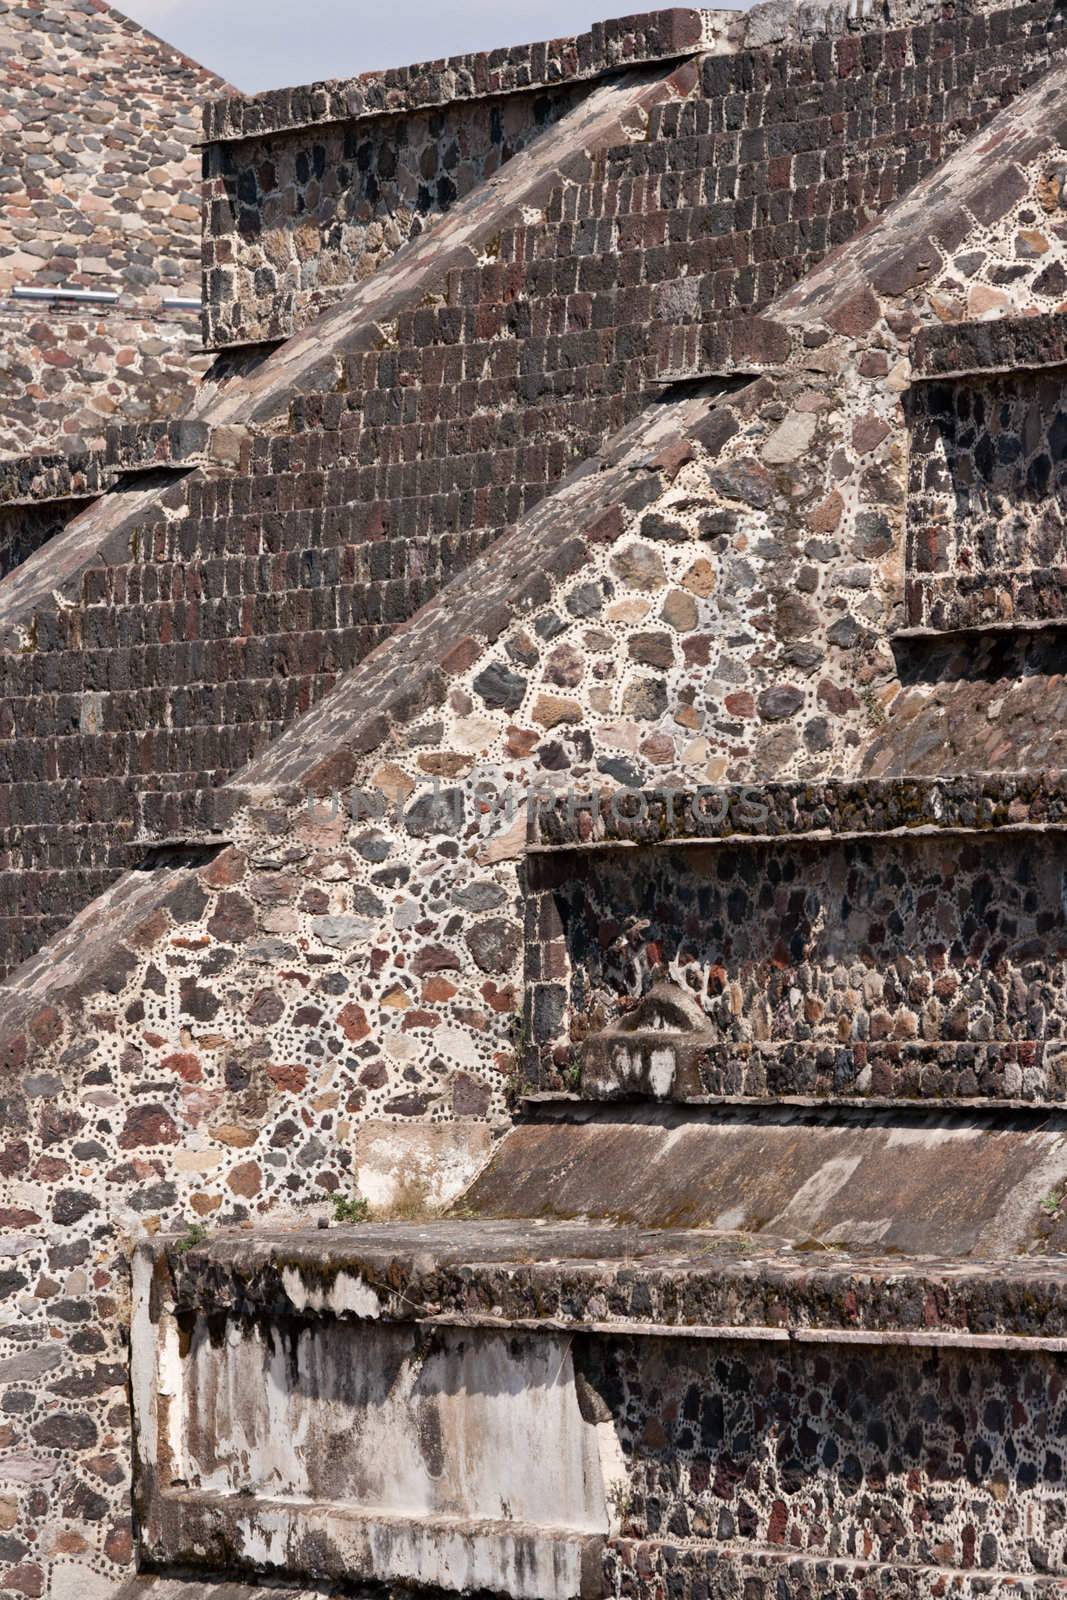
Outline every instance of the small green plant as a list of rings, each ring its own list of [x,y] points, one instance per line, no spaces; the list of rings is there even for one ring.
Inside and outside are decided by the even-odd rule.
[[[175,1246],[177,1253],[183,1255],[205,1242],[208,1237],[208,1228],[201,1222],[193,1222],[188,1225],[185,1233]]]
[[[572,1049],[568,1064],[563,1070],[561,1074],[565,1088],[572,1093],[577,1093],[581,1087],[582,1071],[582,1064],[580,1054],[576,1049]]]
[[[504,1080],[504,1093],[505,1105],[509,1111],[515,1111],[530,1089],[530,1085],[524,1073],[516,1063],[507,1074]]]
[[[1063,1203],[1064,1195],[1054,1190],[1050,1190],[1040,1201],[1041,1209],[1050,1217],[1054,1217],[1059,1211]]]
[[[527,1047],[529,1041],[526,1020],[523,1011],[517,1011],[508,1018],[506,1025],[507,1038],[509,1046],[516,1056],[521,1057]]]
[[[361,1196],[354,1194],[350,1195],[335,1195],[333,1199],[333,1220],[338,1223],[356,1223],[368,1220],[370,1212],[369,1202]]]
[[[634,1509],[634,1495],[632,1487],[624,1480],[619,1479],[613,1482],[608,1489],[606,1497],[609,1508],[618,1526],[623,1527]]]

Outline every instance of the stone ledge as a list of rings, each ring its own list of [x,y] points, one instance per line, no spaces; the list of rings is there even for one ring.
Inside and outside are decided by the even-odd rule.
[[[605,21],[579,36],[454,57],[343,79],[272,91],[255,97],[229,97],[207,102],[204,108],[205,142],[232,142],[316,125],[407,113],[411,111],[597,78],[620,68],[678,58],[714,44],[722,49],[729,29],[738,30],[739,12],[672,8]]]
[[[0,461],[0,505],[16,505],[63,499],[94,499],[105,493],[119,477],[134,473],[154,471],[162,467],[190,468],[208,463],[216,448],[222,452],[231,449],[232,441],[215,441],[210,426],[194,419],[181,421],[123,425],[109,429],[104,449],[74,454],[32,455]]]
[[[600,1073],[589,1071],[585,1061],[595,1038],[586,1042],[583,1054],[582,1099],[605,1102],[652,1098],[687,1105],[822,1105],[904,1103],[926,1108],[939,1105],[1012,1108],[1067,1102],[1067,1046],[1057,1040],[956,1041],[880,1040],[839,1044],[816,1041],[707,1042],[697,1037],[658,1033],[655,1047],[661,1081],[634,1047],[625,1052],[628,1074],[613,1073],[609,1062]],[[670,1057],[670,1077],[663,1067]]]
[[[237,1583],[227,1578],[204,1577],[195,1579],[175,1578],[151,1574],[140,1574],[123,1582],[105,1600],[324,1600],[324,1591],[319,1588],[280,1588],[273,1585],[267,1590],[249,1583]]]
[[[790,1548],[745,1550],[713,1542],[612,1538],[604,1551],[608,1593],[669,1593],[674,1600],[784,1600],[812,1600],[813,1596],[861,1597],[865,1600],[1034,1600],[1038,1597],[1064,1596],[1067,1580],[1061,1575],[1038,1575],[991,1569],[979,1570],[799,1555]]]
[[[262,1530],[271,1549],[271,1565],[318,1582],[413,1585],[434,1591],[509,1595],[510,1600],[594,1600],[602,1594],[603,1534],[547,1527],[505,1519],[485,1522],[460,1515],[400,1514],[246,1494],[172,1490],[160,1495],[149,1521],[145,1541],[150,1553],[163,1561],[170,1551],[231,1551],[238,1571],[254,1570],[258,1562],[241,1560],[241,1554]],[[277,1547],[292,1554],[278,1558]]]
[[[866,836],[950,833],[1067,826],[1067,774],[1058,771],[967,775],[945,778],[894,778],[678,789],[617,789],[609,793],[541,802],[530,808],[528,842],[530,852],[724,841],[761,843],[802,838],[813,840]]]
[[[685,323],[664,327],[657,332],[655,343],[655,376],[664,383],[723,376],[757,376],[760,372],[780,368],[788,363],[793,349],[795,332],[784,324],[762,316],[724,316],[712,312],[706,322]]]
[[[1051,567],[1024,570],[990,569],[978,574],[929,575],[913,572],[907,578],[907,614],[915,619],[914,626],[897,632],[894,637],[1008,629],[1039,628],[1067,624],[1067,568]]]
[[[1006,318],[994,321],[944,325],[926,328],[917,335],[911,346],[912,381],[946,379],[988,373],[1062,365],[1067,364],[1067,314],[1061,312],[1045,316]]]
[[[233,1310],[478,1327],[568,1330],[800,1342],[896,1342],[925,1346],[1050,1348],[1067,1350],[1067,1259],[1052,1256],[995,1260],[908,1258],[829,1246],[791,1248],[784,1241],[705,1229],[650,1229],[585,1222],[541,1224],[525,1219],[512,1222],[456,1221],[332,1228],[327,1232],[234,1232],[180,1253],[175,1238],[144,1246],[160,1292],[181,1311]]]

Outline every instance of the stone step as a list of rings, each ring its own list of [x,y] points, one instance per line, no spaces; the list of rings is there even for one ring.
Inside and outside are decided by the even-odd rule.
[[[282,1588],[271,1585],[268,1591],[251,1583],[224,1578],[174,1578],[144,1573],[126,1580],[104,1596],[102,1600],[326,1600],[322,1588]]]
[[[946,1126],[943,1119],[816,1129],[810,1117],[771,1128],[761,1161],[749,1146],[728,1155],[735,1126],[659,1124],[660,1152],[589,1117],[577,1127],[516,1128],[462,1201],[464,1220],[223,1232],[205,1241],[158,1238],[139,1247],[134,1263],[132,1392],[138,1439],[137,1509],[147,1559],[164,1567],[175,1558],[256,1571],[284,1582],[364,1577],[556,1600],[614,1594],[621,1574],[665,1572],[715,1579],[714,1595],[863,1592],[924,1597],[1009,1592],[1023,1573],[1030,1593],[1061,1570],[1055,1511],[1043,1518],[1039,1499],[1021,1532],[1016,1507],[1062,1405],[1057,1365],[1067,1350],[1067,1277],[1061,1255],[974,1252],[975,1235],[1030,1166],[1021,1148],[1003,1152],[1002,1189],[987,1188],[998,1133]],[[665,1182],[677,1203],[679,1165],[690,1174],[693,1222],[734,1187],[735,1205],[720,1227],[616,1223],[542,1220],[558,1201],[590,1196],[596,1180],[651,1198]],[[880,1206],[880,1238],[834,1244],[804,1231],[853,1185]],[[905,1219],[894,1167],[913,1178],[919,1151],[949,1178],[939,1206],[916,1206],[913,1234],[901,1248],[883,1206]],[[786,1235],[739,1229],[748,1183],[767,1190],[768,1165],[781,1181]],[[986,1563],[974,1590],[960,1523],[990,1480],[997,1490],[983,1497]],[[890,1539],[870,1510],[871,1493],[900,1510]],[[510,1219],[488,1220],[507,1187]],[[968,1181],[984,1137],[980,1181]],[[848,1157],[818,1143],[828,1131]],[[1049,1135],[1016,1128],[1024,1143]],[[813,1494],[827,1513],[812,1523]]]

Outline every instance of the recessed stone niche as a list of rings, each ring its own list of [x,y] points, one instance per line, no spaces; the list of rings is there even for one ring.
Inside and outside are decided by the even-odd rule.
[[[907,621],[910,627],[942,630],[1067,621],[1067,366],[918,383],[909,396],[911,439],[907,548]]]
[[[681,1101],[720,1096],[828,1095],[864,1098],[1058,1100],[1067,1096],[1067,1061],[1060,1021],[1067,1012],[1067,837],[1060,829],[977,834],[932,826],[911,833],[832,840],[694,842],[559,850],[531,857],[527,960],[532,1066],[544,1088],[561,1081],[598,1100],[636,1095]]]

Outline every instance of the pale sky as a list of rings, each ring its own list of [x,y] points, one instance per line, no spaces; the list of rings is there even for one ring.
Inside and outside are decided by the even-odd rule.
[[[372,5],[365,0],[116,0],[117,7],[247,92],[292,85],[452,55],[574,34],[588,29],[592,22],[640,10],[631,0],[534,0],[527,4],[501,5],[488,0],[455,0],[451,5],[437,0],[389,0]]]

